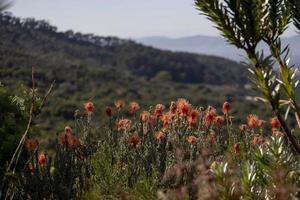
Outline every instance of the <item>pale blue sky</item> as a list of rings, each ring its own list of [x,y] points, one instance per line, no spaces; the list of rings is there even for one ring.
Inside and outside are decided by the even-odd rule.
[[[61,30],[66,30],[70,29],[86,33],[92,33],[103,36],[117,36],[125,38],[133,38],[149,36],[156,36],[179,37],[195,35],[218,35],[218,31],[212,27],[212,24],[203,16],[199,15],[193,4],[194,0],[13,0],[13,6],[8,10],[18,17],[33,17],[37,19],[44,19],[50,21],[51,24],[56,26]]]

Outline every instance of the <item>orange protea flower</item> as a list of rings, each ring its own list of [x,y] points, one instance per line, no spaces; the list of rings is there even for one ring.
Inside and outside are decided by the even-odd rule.
[[[223,125],[225,120],[224,117],[225,116],[217,116],[215,119],[215,124],[219,126]]]
[[[131,102],[129,105],[129,112],[132,113],[133,113],[140,109],[140,105],[136,102]]]
[[[209,125],[215,121],[216,115],[216,109],[214,107],[210,106],[209,106],[206,113],[204,117],[204,123],[205,125]]]
[[[236,144],[234,144],[233,148],[234,154],[238,154],[240,150],[240,146],[237,142]]]
[[[173,101],[172,100],[169,110],[172,114],[176,114],[177,106],[175,102]]]
[[[198,120],[193,119],[192,117],[188,117],[187,119],[189,126],[190,127],[194,127],[196,125],[197,121]]]
[[[116,102],[114,103],[116,108],[118,109],[122,109],[125,105],[125,101],[121,100],[116,100],[118,101],[114,101]]]
[[[162,140],[165,136],[165,134],[163,132],[159,131],[160,132],[156,132],[154,136],[155,139],[159,141],[160,140]]]
[[[66,130],[59,135],[59,142],[61,145],[65,145],[66,144],[72,147],[77,147],[81,145],[81,142],[79,138],[73,135],[72,130],[69,126],[66,126],[65,129]]]
[[[273,129],[274,128],[278,128],[280,125],[280,123],[277,117],[274,117],[270,119],[270,123]]]
[[[139,135],[138,134],[135,134],[131,135],[128,139],[128,143],[130,144],[135,148],[136,148],[141,139]]]
[[[27,139],[25,143],[25,146],[28,151],[34,151],[39,145],[39,143],[37,139]]]
[[[190,127],[195,126],[197,122],[197,120],[200,114],[200,111],[197,109],[194,109],[190,110],[190,111],[188,115],[188,118],[187,119]]]
[[[251,114],[247,116],[247,123],[248,127],[253,128],[257,127],[261,127],[263,123],[263,120],[261,120],[258,118],[259,117],[253,114]]]
[[[46,155],[44,153],[40,153],[38,156],[38,161],[39,165],[44,165],[46,162]]]
[[[161,104],[158,104],[155,106],[154,113],[153,112],[154,116],[162,116],[163,112],[163,111],[165,108],[165,106]]]
[[[66,143],[70,145],[71,144],[73,139],[71,138],[73,137],[72,130],[69,126],[66,126],[64,132],[62,132],[59,136],[59,142],[61,145],[65,145]]]
[[[192,144],[196,142],[197,142],[197,137],[196,137],[192,135],[186,137],[186,141],[190,144]]]
[[[197,109],[192,109],[189,113],[189,117],[193,118],[191,119],[193,120],[197,120],[197,119],[199,116],[200,115],[200,111]]]
[[[229,110],[230,110],[230,106],[229,102],[225,101],[227,102],[224,102],[222,107],[222,111],[224,114],[228,114]]]
[[[121,119],[117,120],[116,124],[118,128],[118,130],[127,130],[129,127],[130,129],[130,127],[132,123],[132,121],[128,119]]]
[[[68,139],[67,141],[69,146],[70,145],[72,147],[77,147],[81,145],[81,141],[77,136],[71,135]]]
[[[94,106],[93,102],[89,101],[84,104],[84,109],[87,110],[85,111],[89,113],[93,111],[94,107]]]
[[[166,128],[171,118],[171,114],[168,112],[166,113],[164,113],[160,118],[163,123],[163,128]]]
[[[150,113],[147,111],[143,111],[140,115],[140,120],[143,122],[148,122],[150,118]]]
[[[112,117],[112,107],[108,106],[107,106],[105,110],[107,116],[110,118]]]
[[[177,108],[180,114],[183,114],[181,115],[187,116],[189,114],[191,107],[190,103],[185,99],[181,98],[179,98],[177,102]]]

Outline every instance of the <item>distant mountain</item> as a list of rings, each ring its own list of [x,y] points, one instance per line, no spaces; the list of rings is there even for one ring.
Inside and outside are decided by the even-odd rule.
[[[238,49],[234,46],[229,44],[226,40],[221,37],[215,36],[206,36],[199,35],[195,36],[185,37],[179,38],[157,37],[151,37],[139,38],[135,40],[142,44],[166,50],[180,51],[218,56],[235,60],[240,61],[245,59],[245,55],[243,51]],[[295,63],[300,64],[300,35],[296,35],[289,37],[285,37],[282,42],[286,45],[286,44],[290,44],[291,52],[291,62]],[[266,45],[261,44],[259,48],[268,53],[269,51]]]
[[[42,72],[46,69],[53,71],[63,71],[68,68],[84,70],[97,70],[105,67],[117,69],[122,72],[146,77],[147,79],[151,79],[163,72],[168,72],[172,81],[186,83],[202,83],[216,85],[230,84],[228,85],[244,84],[247,82],[246,71],[243,66],[233,61],[219,57],[178,52],[165,51],[149,47],[127,40],[111,37],[103,37],[86,34],[76,33],[72,31],[58,32],[55,27],[44,21],[37,21],[33,19],[21,19],[14,17],[8,13],[2,13],[0,17],[0,64],[3,67],[15,68],[18,73],[29,68],[33,65],[41,67]],[[52,72],[53,79],[57,79],[62,74],[56,74],[56,72]]]

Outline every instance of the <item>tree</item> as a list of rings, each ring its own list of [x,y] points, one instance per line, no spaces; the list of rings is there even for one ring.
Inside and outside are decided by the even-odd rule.
[[[0,157],[0,180],[2,180],[3,173],[5,170],[6,163],[8,162],[15,150],[17,146],[21,136],[26,126],[27,118],[28,118],[22,110],[24,105],[21,105],[24,103],[21,98],[17,98],[17,97],[12,95],[3,85],[0,85],[0,138],[1,136],[0,144],[0,148],[1,152]]]

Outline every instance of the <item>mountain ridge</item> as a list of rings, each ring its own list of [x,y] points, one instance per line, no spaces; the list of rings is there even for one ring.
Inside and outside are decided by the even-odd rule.
[[[21,58],[27,61],[25,62],[20,62],[23,66],[26,62],[27,68],[29,64],[36,65],[41,62],[46,67],[50,67],[54,69],[58,67],[62,68],[68,66],[87,66],[94,69],[105,66],[132,73],[134,75],[143,76],[150,80],[158,75],[162,70],[168,72],[173,81],[187,83],[205,83],[214,85],[233,84],[245,84],[247,81],[245,69],[239,64],[230,60],[213,56],[201,55],[193,53],[164,51],[154,48],[145,46],[130,40],[126,40],[113,37],[106,37],[96,36],[92,34],[83,34],[71,31],[61,32],[57,32],[57,28],[42,20],[38,21],[33,19],[21,19],[5,13],[1,15],[0,28],[2,59],[0,63],[5,67],[18,67],[18,61]],[[18,51],[25,57],[30,57],[30,59],[17,57]]]
[[[231,59],[237,61],[245,61],[246,57],[245,53],[227,42],[224,38],[217,36],[197,35],[193,35],[195,36],[190,36],[174,38],[171,38],[163,36],[155,36],[145,37],[134,39],[139,43],[161,49],[175,51],[195,53],[218,56]],[[283,45],[290,44],[291,50],[291,61],[295,64],[300,64],[300,36],[296,35],[287,37],[283,37],[282,40]],[[259,50],[263,50],[264,52],[269,53],[269,50],[266,45],[260,44],[258,48]]]

